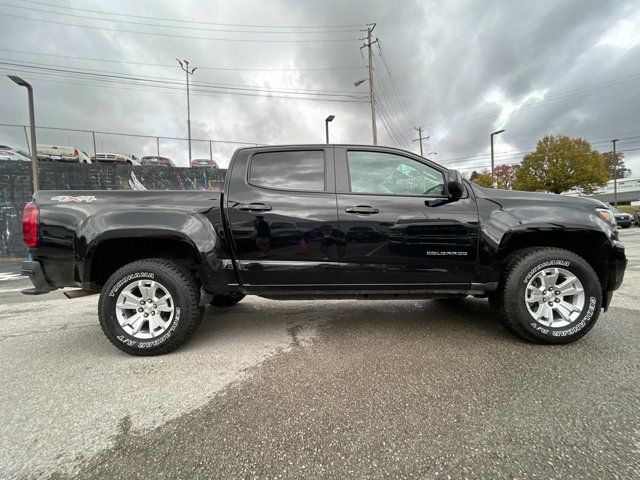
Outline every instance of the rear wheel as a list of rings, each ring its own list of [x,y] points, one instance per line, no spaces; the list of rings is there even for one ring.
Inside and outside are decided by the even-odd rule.
[[[218,295],[220,294],[212,296],[213,297],[209,304],[218,307],[227,307],[232,306],[236,304],[242,300],[245,296],[244,294],[230,295]]]
[[[567,250],[556,248],[524,249],[513,255],[507,263],[502,285],[496,300],[503,316],[501,323],[510,331],[523,339],[538,343],[569,343],[582,337],[593,327],[600,313],[602,298],[601,286],[597,275],[589,264],[581,257]]]
[[[167,353],[177,348],[193,334],[199,325],[203,314],[203,308],[199,306],[199,286],[194,276],[187,269],[176,263],[162,259],[148,259],[133,262],[121,268],[110,277],[102,289],[98,307],[100,324],[107,338],[120,350],[133,355],[157,355]]]

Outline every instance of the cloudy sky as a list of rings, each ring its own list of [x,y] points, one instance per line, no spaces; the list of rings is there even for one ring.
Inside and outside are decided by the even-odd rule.
[[[367,82],[355,88],[354,82],[367,77],[360,30],[375,21],[374,66],[380,113],[378,117],[379,143],[418,151],[414,127],[421,126],[430,137],[424,148],[435,160],[468,173],[489,167],[489,132],[506,129],[496,140],[497,163],[515,164],[546,134],[563,134],[585,138],[599,151],[608,151],[614,137],[635,177],[640,175],[640,6],[635,0],[465,1],[321,1],[283,0],[258,1],[58,0],[0,0],[0,70],[5,74],[19,74],[35,86],[38,125],[166,137],[187,137],[185,77],[175,59],[187,59],[196,69],[191,104],[192,138],[270,144],[324,142],[324,117],[336,115],[331,127],[331,142],[371,143],[371,121]],[[1,124],[24,124],[28,122],[25,91],[7,80],[0,82]],[[97,134],[97,150],[155,155],[156,139]],[[40,130],[37,143],[72,144],[93,152],[90,134]],[[186,141],[162,139],[160,151],[186,167],[188,157]],[[0,142],[24,146],[24,132],[20,128],[0,127]],[[224,167],[238,144],[213,143],[213,157]],[[194,157],[209,157],[209,142],[193,142]]]

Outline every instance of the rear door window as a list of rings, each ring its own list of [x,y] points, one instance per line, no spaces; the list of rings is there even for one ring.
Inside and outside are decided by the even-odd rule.
[[[252,156],[249,174],[249,183],[256,186],[273,189],[303,191],[325,191],[325,164],[324,153],[321,149],[311,151],[290,151],[258,153]]]

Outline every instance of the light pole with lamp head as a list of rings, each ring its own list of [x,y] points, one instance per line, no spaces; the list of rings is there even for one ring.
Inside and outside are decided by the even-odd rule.
[[[8,77],[16,84],[27,88],[29,105],[30,127],[31,157],[32,167],[33,187],[34,193],[39,189],[39,185],[37,151],[36,137],[35,118],[34,105],[33,88],[28,82],[17,76],[9,75]]]
[[[505,132],[505,129],[501,129],[490,134],[491,152],[491,175],[492,187],[495,188],[497,187],[494,171],[494,136],[501,133]]]
[[[325,120],[325,125],[326,141],[327,145],[329,142],[329,122],[333,121],[335,117],[334,115],[329,115]]]

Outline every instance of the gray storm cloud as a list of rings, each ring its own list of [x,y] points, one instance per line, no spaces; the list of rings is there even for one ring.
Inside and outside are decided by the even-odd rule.
[[[355,88],[352,82],[366,78],[359,31],[335,32],[330,26],[359,25],[374,22],[384,57],[375,49],[376,82],[385,118],[378,120],[380,143],[417,150],[415,126],[422,125],[430,137],[425,151],[437,151],[436,160],[450,167],[479,170],[488,166],[488,134],[497,128],[507,129],[497,140],[498,163],[516,163],[546,133],[584,137],[602,152],[608,150],[610,138],[621,138],[617,148],[624,151],[636,177],[640,170],[640,120],[640,14],[635,1],[539,1],[535,2],[461,1],[437,2],[246,1],[224,2],[114,1],[109,3],[68,1],[0,2],[0,23],[3,35],[0,57],[4,63],[45,64],[64,69],[92,69],[98,72],[143,76],[179,82],[185,80],[175,58],[188,58],[198,69],[193,81],[285,89],[350,92],[354,95],[367,95],[367,83]],[[186,101],[184,91],[67,78],[52,72],[36,74],[26,68],[0,65],[3,74],[17,72],[36,88],[37,123],[44,125],[186,138]],[[197,92],[192,97],[192,130],[194,138],[276,144],[324,141],[324,117],[335,114],[330,136],[334,142],[371,143],[370,112],[367,103],[330,102]],[[214,26],[202,23],[176,23],[132,17],[99,15],[83,11],[58,8],[52,5],[149,17],[248,25],[323,26],[318,34],[266,34],[270,29],[234,27],[255,33],[225,33],[197,30]],[[8,80],[0,82],[1,123],[27,123],[25,92]],[[68,25],[73,24],[120,30],[139,30],[187,36],[229,37],[256,40],[271,38],[351,38],[346,42],[304,43],[233,42],[138,34]],[[155,153],[156,140],[100,135],[97,148],[144,155]],[[90,135],[39,131],[39,143],[74,144],[92,150]],[[160,149],[182,166],[187,164],[186,142],[163,140]],[[24,145],[24,133],[19,129],[0,126],[0,143]],[[214,158],[225,166],[236,145],[214,143]],[[209,157],[209,143],[195,142],[194,157]],[[166,65],[175,67],[81,60],[77,57]],[[205,67],[251,69],[232,71],[209,70]],[[14,17],[18,16],[57,21],[52,23]],[[122,21],[156,24],[151,26],[127,24]],[[160,24],[187,27],[180,29],[156,26]],[[325,67],[342,67],[330,70],[307,70]]]

